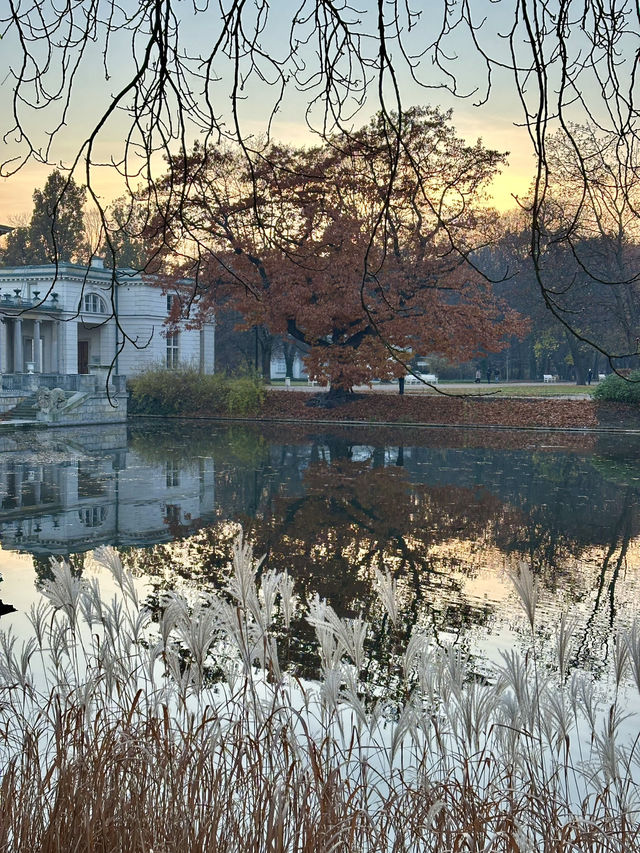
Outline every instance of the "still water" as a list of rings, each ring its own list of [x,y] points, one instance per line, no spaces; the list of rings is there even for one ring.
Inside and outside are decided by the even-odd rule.
[[[528,432],[361,428],[333,429],[236,424],[141,421],[133,425],[0,435],[0,598],[17,612],[1,616],[0,627],[23,624],[24,614],[50,568],[50,556],[67,558],[79,574],[84,571],[85,554],[100,544],[112,544],[146,584],[152,604],[165,589],[197,591],[223,586],[230,544],[240,523],[270,567],[291,572],[301,602],[317,591],[343,616],[361,615],[370,622],[369,653],[380,670],[417,624],[433,631],[440,642],[457,643],[477,655],[479,668],[502,649],[527,642],[525,623],[507,574],[524,561],[541,582],[541,609],[537,628],[540,644],[551,643],[560,612],[567,609],[579,624],[573,664],[602,674],[605,670],[614,631],[634,618],[640,597],[640,437]],[[376,568],[395,576],[404,618],[392,641],[373,589]],[[316,664],[311,632],[300,612],[287,655],[292,669],[303,675],[313,675]]]

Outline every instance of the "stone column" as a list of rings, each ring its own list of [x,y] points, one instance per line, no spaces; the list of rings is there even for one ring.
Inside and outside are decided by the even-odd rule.
[[[59,352],[58,342],[60,322],[58,321],[51,321],[51,337],[50,360],[50,373],[60,373],[59,362],[58,364]]]
[[[22,319],[18,317],[14,321],[14,373],[24,373],[22,329]]]
[[[67,322],[61,321],[57,324],[58,336],[58,368],[57,372],[61,374],[74,374],[78,373],[77,334],[78,323],[73,320]]]
[[[33,354],[34,370],[36,374],[42,373],[41,344],[41,322],[38,320],[34,320],[33,323],[34,330],[33,335],[33,346],[34,350]]]
[[[63,360],[64,368],[62,372],[66,374],[78,374],[78,324],[75,320],[71,320],[64,323],[65,331],[65,335],[64,356]]]

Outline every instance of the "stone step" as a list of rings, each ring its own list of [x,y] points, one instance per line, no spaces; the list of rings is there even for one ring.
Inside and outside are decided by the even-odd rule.
[[[30,420],[35,421],[37,408],[37,394],[34,393],[6,412],[4,416],[3,420]]]

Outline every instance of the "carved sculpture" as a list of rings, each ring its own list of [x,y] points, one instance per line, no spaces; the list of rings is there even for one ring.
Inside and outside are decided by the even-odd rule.
[[[64,406],[66,399],[66,395],[63,389],[59,388],[49,389],[42,386],[37,393],[37,404],[39,409],[45,413],[58,410]]]

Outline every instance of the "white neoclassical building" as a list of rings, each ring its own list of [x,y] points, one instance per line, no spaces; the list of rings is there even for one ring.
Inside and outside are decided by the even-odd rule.
[[[87,374],[98,368],[111,367],[114,375],[134,375],[150,365],[163,365],[172,368],[182,365],[192,365],[205,373],[214,373],[214,323],[208,324],[201,329],[180,328],[176,334],[167,335],[164,325],[173,296],[167,293],[151,278],[131,270],[118,270],[114,279],[112,270],[105,268],[101,259],[94,259],[89,267],[70,263],[0,268],[0,374]]]

